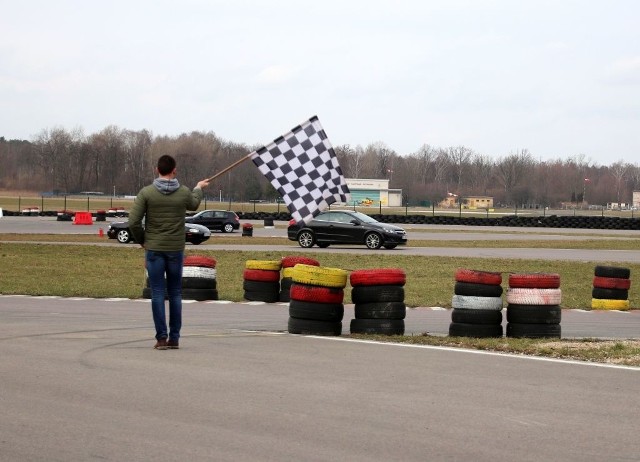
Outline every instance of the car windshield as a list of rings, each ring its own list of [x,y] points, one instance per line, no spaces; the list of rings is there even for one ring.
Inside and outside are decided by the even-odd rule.
[[[373,218],[367,215],[360,212],[353,212],[351,213],[361,221],[365,223],[375,223],[378,221]]]

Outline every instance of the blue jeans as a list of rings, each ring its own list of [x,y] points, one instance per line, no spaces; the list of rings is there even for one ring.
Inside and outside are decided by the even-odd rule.
[[[184,255],[182,251],[174,252],[163,252],[146,250],[145,254],[147,270],[151,292],[151,304],[156,333],[156,339],[168,338],[175,341],[179,340],[182,321],[182,275]],[[168,296],[169,306],[169,332],[167,332],[165,309],[165,291]]]

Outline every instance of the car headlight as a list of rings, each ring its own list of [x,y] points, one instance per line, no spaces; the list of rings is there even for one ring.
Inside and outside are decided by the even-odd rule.
[[[188,231],[190,233],[199,233],[199,230],[194,228],[189,228]]]
[[[384,232],[394,234],[396,231],[396,229],[392,228],[383,227],[382,229]]]

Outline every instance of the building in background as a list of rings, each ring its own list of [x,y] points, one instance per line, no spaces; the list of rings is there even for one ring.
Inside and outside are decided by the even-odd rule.
[[[402,189],[389,189],[389,179],[353,179],[347,178],[345,179],[351,193],[351,202],[346,205],[365,206],[378,207],[382,206],[399,207],[403,206],[402,193]]]

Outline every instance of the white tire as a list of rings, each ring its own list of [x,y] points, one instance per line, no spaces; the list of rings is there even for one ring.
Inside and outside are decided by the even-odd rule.
[[[454,295],[452,299],[452,308],[457,309],[472,309],[491,310],[500,311],[503,307],[503,301],[501,297],[488,297],[474,296]]]
[[[531,305],[557,305],[561,304],[562,293],[560,288],[543,289],[539,288],[508,288],[506,295],[506,300],[508,304]]]
[[[216,279],[216,270],[217,269],[213,268],[190,266],[183,267],[183,272],[182,277],[202,278],[209,279]]]

